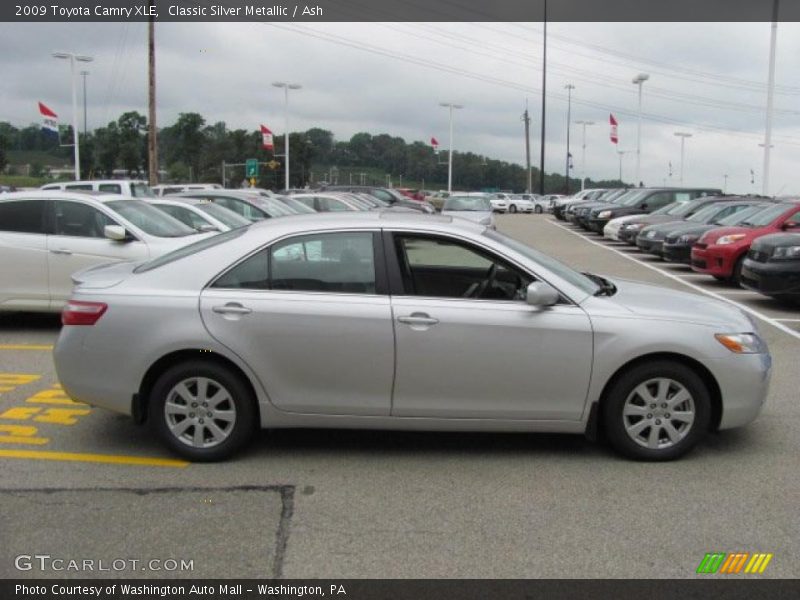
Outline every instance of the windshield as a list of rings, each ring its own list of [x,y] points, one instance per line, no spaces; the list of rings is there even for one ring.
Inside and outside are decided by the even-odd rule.
[[[315,213],[316,211],[310,207],[299,201],[289,196],[278,196],[274,198],[280,202],[286,205],[299,214],[304,214]]]
[[[486,229],[483,234],[487,237],[502,244],[523,255],[546,268],[561,278],[585,292],[591,295],[595,294],[600,288],[594,281],[582,274],[574,270],[553,258],[538,251],[512,238],[493,230]]]
[[[741,225],[749,227],[762,227],[768,225],[787,211],[792,208],[798,206],[795,204],[779,204],[765,209],[741,222]]]
[[[143,183],[131,183],[131,195],[134,197],[155,198],[155,195],[149,186]]]
[[[649,193],[649,190],[631,192],[631,195],[625,197],[620,199],[621,201],[616,203],[626,206],[632,206],[638,203],[643,197]]]
[[[469,211],[488,212],[492,210],[492,208],[489,200],[483,197],[454,196],[447,199],[443,206],[443,211]]]
[[[743,209],[714,222],[717,224],[726,226],[739,224],[743,221],[747,220],[750,216],[755,214],[765,209],[766,205],[758,205]]]
[[[290,215],[297,214],[290,208],[281,202],[269,197],[259,195],[257,196],[253,196],[249,199],[255,204],[261,207],[268,212],[271,217],[289,216]]]
[[[686,219],[687,221],[695,223],[709,223],[715,215],[726,208],[724,204],[712,204],[701,209]]]
[[[146,233],[158,237],[180,237],[197,233],[194,229],[165,213],[159,209],[140,200],[115,200],[104,203],[106,206]]]
[[[197,208],[210,215],[232,229],[245,226],[251,224],[250,220],[226,208],[211,202],[204,202],[193,205]]]

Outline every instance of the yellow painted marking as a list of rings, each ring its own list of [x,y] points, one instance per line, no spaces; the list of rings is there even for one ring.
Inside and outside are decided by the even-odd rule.
[[[154,458],[119,455],[113,455],[82,453],[72,453],[36,450],[12,450],[0,449],[0,457],[10,458],[33,459],[59,461],[90,462],[112,464],[120,464],[142,466],[176,467],[181,468],[188,466],[190,462],[174,459]]]
[[[40,445],[48,443],[50,439],[35,437],[38,432],[37,428],[33,426],[23,425],[0,424],[0,434],[5,433],[10,435],[0,435],[0,443],[23,444],[29,444]]]
[[[13,407],[0,414],[0,418],[14,420],[27,420],[42,410],[40,407]]]
[[[758,572],[762,574],[773,557],[773,553],[768,553],[764,558],[764,560],[761,564]]]
[[[53,345],[41,345],[19,344],[0,344],[0,350],[32,350],[47,351],[53,349]]]
[[[0,392],[4,392],[11,391],[15,388],[12,386],[0,386]]]
[[[0,385],[7,386],[19,386],[31,383],[41,378],[41,375],[18,373],[0,373]]]
[[[750,553],[742,553],[738,559],[738,561],[735,565],[732,565],[732,572],[738,574],[741,570],[745,563]]]
[[[75,425],[78,421],[75,417],[87,415],[92,411],[88,409],[47,408],[41,415],[34,417],[34,421],[45,423],[51,423],[63,425]]]
[[[51,389],[43,390],[26,399],[26,402],[78,406],[88,406],[84,403],[76,402],[69,398],[59,385],[58,389]]]

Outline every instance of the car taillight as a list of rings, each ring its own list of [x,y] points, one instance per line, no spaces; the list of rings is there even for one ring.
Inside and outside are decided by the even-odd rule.
[[[62,311],[61,320],[63,325],[94,325],[106,311],[108,307],[107,304],[99,302],[69,301]]]

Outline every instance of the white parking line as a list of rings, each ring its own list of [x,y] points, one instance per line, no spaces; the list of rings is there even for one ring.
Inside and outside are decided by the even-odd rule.
[[[775,318],[776,321],[785,322],[800,322],[800,318]]]
[[[680,277],[646,262],[639,260],[635,256],[619,251],[614,248],[584,236],[556,222],[549,220],[547,222],[589,243],[608,250],[636,263],[659,273],[699,292],[735,306],[795,338],[800,340],[800,332],[792,329],[781,323],[782,319],[778,319],[766,316],[758,311],[715,292],[707,290]]]

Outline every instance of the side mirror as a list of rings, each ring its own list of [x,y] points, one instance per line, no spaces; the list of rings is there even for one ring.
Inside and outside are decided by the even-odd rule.
[[[220,228],[218,228],[213,225],[209,223],[207,223],[199,226],[198,231],[202,233],[211,232],[218,232]]]
[[[108,239],[115,241],[123,242],[127,240],[128,238],[127,232],[124,227],[117,225],[106,225],[104,228],[104,236]]]
[[[548,284],[543,282],[533,282],[527,287],[526,294],[526,303],[535,307],[542,308],[554,305],[559,301],[560,296],[558,292]]]

